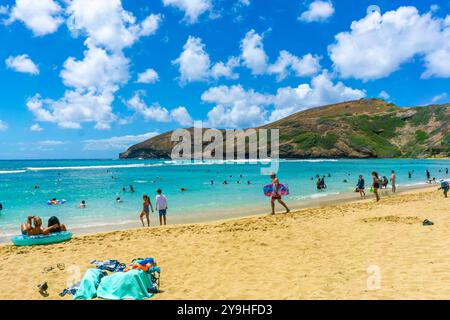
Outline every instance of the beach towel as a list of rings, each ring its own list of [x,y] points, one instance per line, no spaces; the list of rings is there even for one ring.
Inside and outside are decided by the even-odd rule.
[[[142,270],[131,270],[127,272],[117,272],[101,279],[100,283],[97,289],[97,297],[105,299],[118,300],[128,299],[135,300],[140,300],[150,298],[154,295],[150,292],[153,287],[150,275]]]
[[[78,289],[72,299],[81,300],[87,300],[95,298],[97,295],[97,289],[102,279],[106,277],[107,273],[99,269],[88,269],[85,274],[81,281]]]
[[[110,271],[111,272],[119,272],[124,270],[127,264],[121,263],[117,260],[110,259],[108,260],[102,261],[92,260],[91,263],[92,264],[96,265],[97,269]]]

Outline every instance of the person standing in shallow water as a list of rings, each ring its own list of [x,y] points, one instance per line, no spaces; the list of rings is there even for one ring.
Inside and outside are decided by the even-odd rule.
[[[396,175],[394,169],[393,171],[392,169],[391,174],[390,180],[392,188],[392,192],[395,193],[396,191]]]
[[[151,211],[154,212],[153,207],[153,206],[148,195],[144,195],[143,198],[143,208],[140,215],[140,219],[143,227],[145,226],[144,221],[144,215],[146,218],[147,222],[147,226],[150,227],[150,216],[149,218],[150,213],[150,209],[151,207]]]
[[[290,210],[287,206],[282,200],[282,198],[280,194],[279,195],[279,190],[280,184],[278,179],[275,174],[276,173],[272,173],[270,176],[270,178],[271,178],[274,190],[274,193],[271,198],[271,207],[272,211],[271,214],[274,215],[275,215],[275,200],[277,200],[286,210],[285,214],[290,212]]]

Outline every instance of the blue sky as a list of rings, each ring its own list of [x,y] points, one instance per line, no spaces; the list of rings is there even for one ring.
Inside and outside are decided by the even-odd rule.
[[[114,158],[129,146],[153,135],[177,128],[190,126],[194,120],[202,120],[207,127],[238,128],[260,125],[305,109],[330,103],[367,97],[381,97],[400,106],[411,106],[449,102],[450,88],[450,1],[282,0],[19,0],[0,0],[0,159],[71,158]]]

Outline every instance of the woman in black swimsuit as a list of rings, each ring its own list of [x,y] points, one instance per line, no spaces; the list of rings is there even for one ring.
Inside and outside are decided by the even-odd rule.
[[[380,189],[381,185],[381,180],[377,172],[373,171],[375,172],[372,172],[373,181],[372,185],[376,199],[377,203],[380,199],[380,197],[378,193],[378,189]]]

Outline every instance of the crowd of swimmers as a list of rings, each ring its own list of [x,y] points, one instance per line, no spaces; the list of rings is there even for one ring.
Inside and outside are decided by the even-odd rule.
[[[48,234],[54,232],[66,231],[66,226],[60,223],[57,217],[50,217],[47,228],[42,228],[42,219],[38,216],[29,216],[26,223],[21,223],[21,232],[25,235],[31,235]],[[385,188],[386,190],[390,181],[392,193],[396,193],[396,173],[393,169],[389,179],[385,176],[381,177],[375,170],[371,174],[372,181],[370,191],[374,193],[376,201],[380,201],[380,197],[379,190]],[[168,208],[167,199],[163,194],[161,189],[157,189],[155,200],[155,208],[158,212],[160,225],[166,225],[167,221],[166,217]],[[275,202],[277,202],[285,208],[287,213],[290,211],[279,192],[280,183],[274,172],[270,176],[274,189],[274,193],[271,197],[271,204],[272,214],[275,214]],[[142,209],[139,216],[143,226],[145,226],[144,217],[149,228],[150,224],[150,211],[154,213],[154,208],[149,196],[145,194],[143,197]],[[361,198],[366,198],[366,185],[363,175],[360,175],[356,184],[355,192],[359,193]],[[327,188],[325,181],[325,177],[318,174],[316,183],[317,190],[322,190]],[[439,190],[443,190],[444,196],[448,198],[449,184],[446,180],[440,180],[440,185]],[[431,174],[428,168],[425,172],[427,183],[437,182],[435,177],[431,178]],[[82,209],[86,208],[86,201],[82,200],[78,206]],[[128,191],[134,194],[135,190],[133,185],[129,185]],[[411,180],[414,170],[408,172],[408,178]],[[122,200],[118,195],[116,202],[121,204]],[[180,188],[180,191],[187,191],[187,188]],[[0,211],[3,211],[3,206],[0,202]],[[214,180],[210,180],[210,184],[214,186]],[[445,168],[445,174],[448,175],[448,168]],[[225,180],[222,184],[226,185],[229,182]],[[36,185],[33,189],[39,189],[40,187]],[[125,187],[122,187],[123,192],[127,191]],[[346,183],[348,182],[345,178],[342,182]],[[239,179],[236,184],[241,184]],[[250,180],[246,184],[251,185]],[[244,178],[241,173],[240,178]],[[330,173],[327,177],[331,177]],[[440,169],[439,172],[444,172]]]

